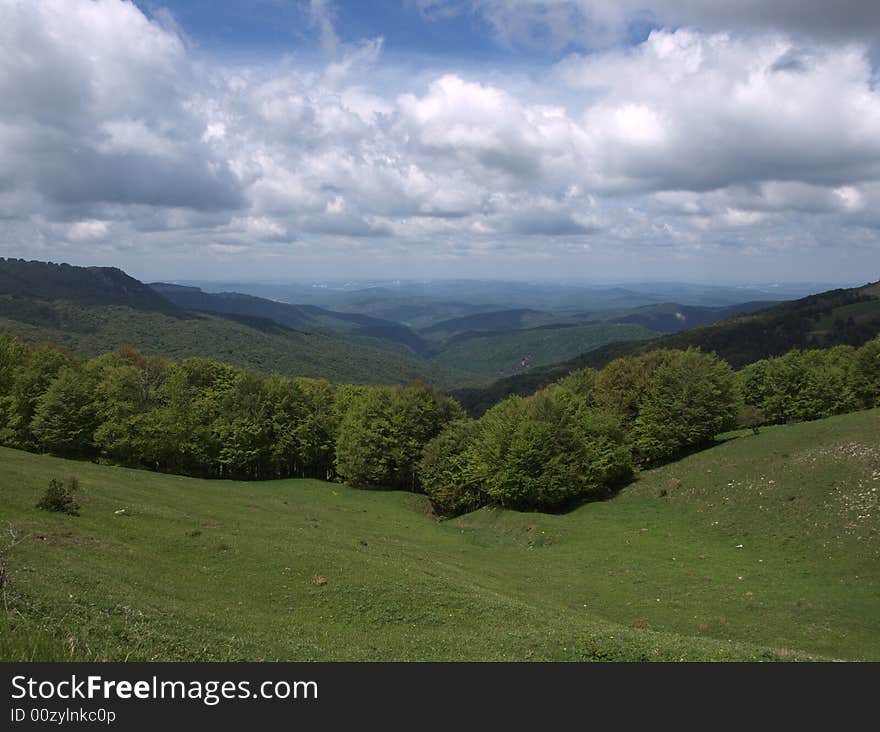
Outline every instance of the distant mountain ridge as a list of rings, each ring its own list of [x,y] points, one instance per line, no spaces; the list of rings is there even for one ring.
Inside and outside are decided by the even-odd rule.
[[[842,345],[859,346],[880,334],[880,281],[855,288],[838,289],[779,304],[756,312],[740,315],[708,325],[647,340],[609,343],[570,360],[500,379],[486,387],[457,389],[451,392],[471,414],[478,415],[502,399],[513,394],[528,395],[573,371],[585,367],[600,368],[615,358],[638,354],[662,348],[680,348],[697,347],[708,352],[714,352],[737,368],[761,359],[782,354],[794,348],[820,348]]]
[[[240,312],[217,313],[179,307],[159,292],[113,267],[86,267],[13,259],[0,259],[0,332],[8,331],[30,342],[50,342],[90,357],[129,345],[143,352],[177,358],[200,356],[268,373],[324,378],[336,383],[407,384],[419,379],[443,387],[482,380],[477,375],[420,359],[405,349],[378,348],[377,341],[350,339],[314,328],[294,329],[258,311],[239,306]]]
[[[269,319],[290,328],[322,332],[327,334],[384,339],[404,346],[416,354],[425,355],[430,347],[420,336],[406,326],[390,321],[366,315],[336,312],[315,306],[290,304],[250,295],[232,292],[208,293],[198,287],[164,283],[153,283],[148,286],[174,304],[185,309],[240,316],[252,316]]]
[[[726,306],[702,306],[684,305],[677,303],[662,303],[635,308],[623,315],[613,314],[609,316],[601,313],[602,319],[611,322],[637,324],[654,331],[662,333],[673,333],[709,324],[740,315],[772,307],[778,303],[771,301],[755,301]]]

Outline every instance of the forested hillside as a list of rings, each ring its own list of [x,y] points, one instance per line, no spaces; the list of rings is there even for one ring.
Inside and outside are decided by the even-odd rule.
[[[296,330],[269,319],[246,313],[213,314],[180,308],[154,290],[116,269],[79,267],[0,259],[0,332],[8,331],[32,343],[45,342],[61,345],[83,355],[94,356],[127,345],[151,354],[180,358],[195,356],[218,360],[268,373],[325,378],[337,383],[405,384],[417,379],[445,387],[480,381],[477,375],[425,361],[403,348],[379,348],[371,337],[354,341],[325,333]]]
[[[157,283],[150,288],[116,269],[75,267],[11,259],[0,261],[0,330],[7,330],[31,342],[57,343],[90,357],[123,346],[172,357],[201,356],[271,373],[326,378],[337,383],[405,384],[418,379],[447,389],[485,383],[492,376],[522,372],[542,364],[552,363],[614,341],[648,336],[652,333],[634,324],[583,323],[544,312],[521,320],[519,329],[501,333],[433,332],[424,337],[405,324],[361,313],[332,311],[311,305],[296,305],[234,292],[211,293],[194,287]],[[435,315],[457,309],[456,303],[415,298],[419,307]],[[393,311],[401,301],[394,295],[385,305]],[[559,322],[559,327],[537,328],[524,326]],[[378,288],[367,299],[385,297]]]
[[[0,336],[0,445],[203,477],[276,478],[295,476],[337,478],[357,487],[394,488],[425,492],[440,512],[458,514],[486,505],[538,510],[559,509],[579,500],[605,496],[628,480],[636,469],[672,460],[688,452],[709,446],[719,434],[738,425],[758,429],[765,424],[816,419],[880,405],[880,338],[861,347],[791,352],[780,358],[756,363],[737,373],[715,354],[667,349],[614,360],[601,370],[582,369],[527,398],[512,396],[498,403],[478,420],[467,419],[457,402],[422,383],[405,387],[332,385],[327,381],[264,376],[226,364],[193,357],[176,362],[124,348],[89,360],[51,346],[29,346],[9,334]]]
[[[565,362],[504,378],[486,387],[455,389],[453,394],[471,414],[480,414],[510,394],[527,395],[579,368],[600,368],[617,357],[643,353],[663,348],[683,348],[696,347],[706,352],[714,352],[737,369],[760,359],[783,354],[792,349],[825,348],[840,345],[859,346],[880,334],[880,282],[858,288],[833,290],[698,328],[643,341],[609,343]]]
[[[429,349],[428,344],[417,334],[409,328],[401,324],[366,315],[334,312],[311,305],[295,305],[233,292],[207,293],[199,288],[154,282],[150,286],[168,300],[181,308],[223,314],[240,315],[268,319],[287,327],[349,338],[371,339],[372,344],[379,347],[389,342],[405,348],[418,355],[424,355]]]

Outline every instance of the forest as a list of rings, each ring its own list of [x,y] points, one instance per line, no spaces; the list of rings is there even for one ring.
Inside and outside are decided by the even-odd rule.
[[[304,476],[339,481],[361,488],[406,490],[426,493],[440,514],[457,515],[488,504],[526,510],[559,510],[578,501],[607,496],[641,468],[656,465],[712,444],[718,435],[733,428],[811,420],[880,405],[880,337],[858,348],[841,346],[825,350],[793,350],[783,356],[758,361],[736,372],[724,360],[696,349],[664,349],[613,360],[600,370],[581,369],[528,397],[512,396],[498,403],[477,420],[468,418],[455,400],[420,382],[404,386],[333,385],[323,380],[270,376],[202,358],[173,360],[124,348],[90,359],[47,345],[28,345],[8,333],[0,336],[0,445],[60,456],[198,477],[255,480]]]

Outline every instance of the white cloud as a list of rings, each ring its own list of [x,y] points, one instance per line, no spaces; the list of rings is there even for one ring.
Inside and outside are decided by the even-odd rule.
[[[412,76],[382,58],[382,39],[347,45],[339,44],[329,3],[311,3],[313,17],[334,54],[321,69],[291,59],[248,66],[222,66],[195,59],[170,18],[151,23],[133,4],[114,0],[0,0],[0,222],[8,247],[21,255],[50,252],[55,244],[65,256],[115,246],[122,256],[157,250],[198,261],[200,252],[234,258],[250,251],[300,257],[339,253],[341,266],[357,266],[357,258],[409,251],[420,261],[489,256],[579,262],[581,257],[685,259],[716,251],[789,251],[795,241],[876,249],[880,219],[880,100],[863,43],[813,43],[773,30],[754,34],[658,29],[639,45],[568,57],[530,78],[454,67]],[[596,3],[587,8],[611,28],[619,16],[612,4]],[[528,2],[510,4],[522,23],[529,18]],[[566,17],[576,3],[548,3]],[[766,29],[780,24],[772,19],[755,23]]]
[[[80,241],[104,238],[109,230],[108,222],[97,220],[86,220],[76,222],[69,227],[67,231],[67,239],[74,241]]]

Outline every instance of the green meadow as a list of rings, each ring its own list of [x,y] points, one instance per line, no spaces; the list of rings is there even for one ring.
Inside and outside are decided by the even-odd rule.
[[[209,481],[82,463],[0,448],[0,551],[10,543],[10,529],[21,541],[5,552],[7,612],[0,612],[0,660],[518,660],[880,660],[880,409],[806,423],[726,434],[715,447],[641,474],[615,497],[556,515],[485,509],[451,520],[438,520],[424,496],[398,492],[365,491],[313,480],[254,482]],[[47,513],[35,507],[51,478],[78,477],[81,516]]]

